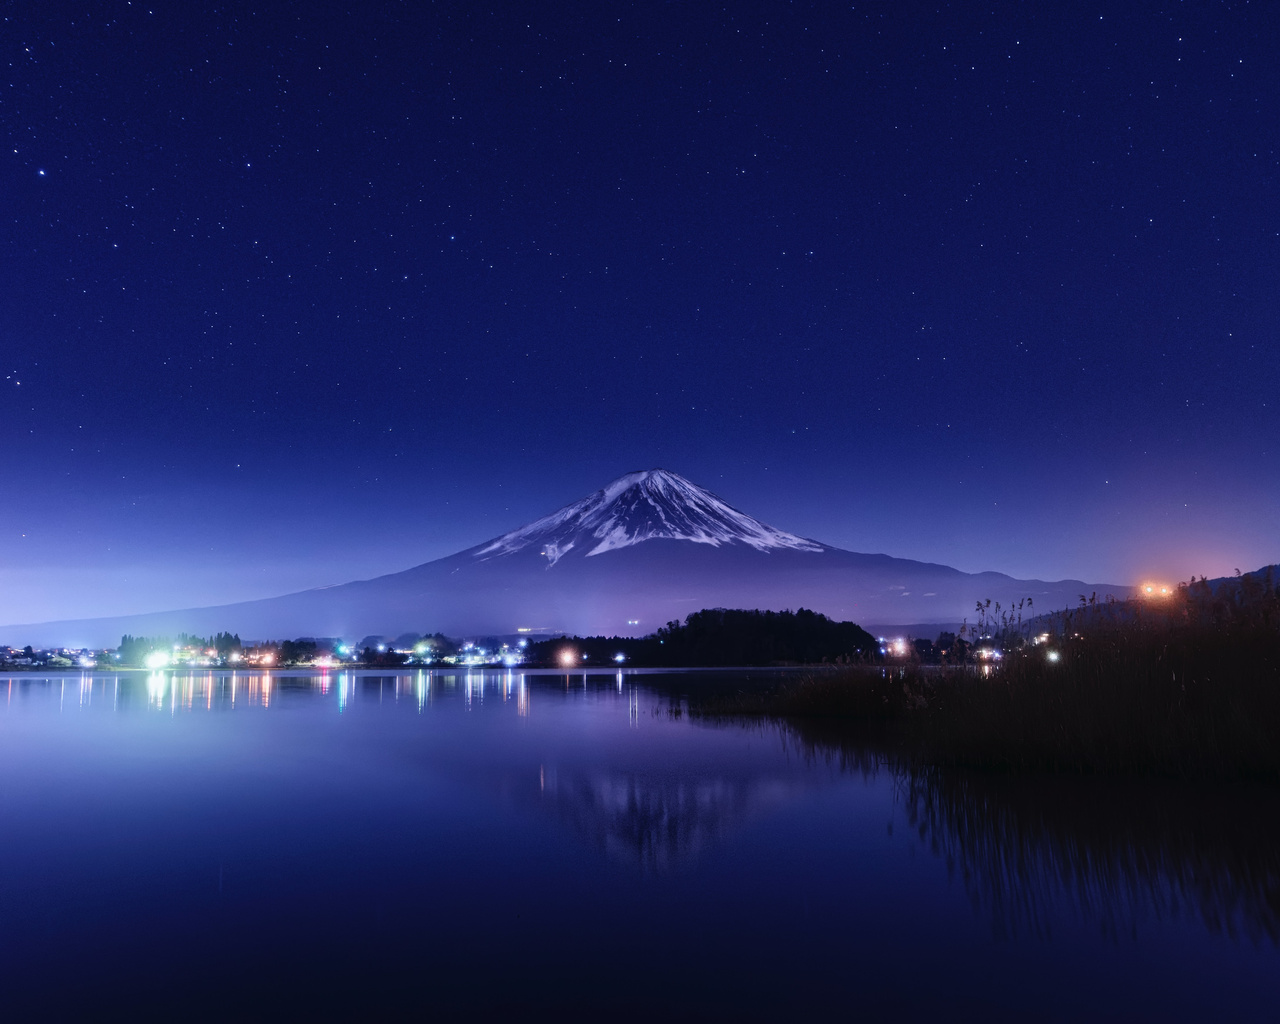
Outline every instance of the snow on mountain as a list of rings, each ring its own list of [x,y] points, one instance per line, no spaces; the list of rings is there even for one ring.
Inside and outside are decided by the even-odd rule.
[[[588,557],[655,539],[686,540],[715,547],[742,544],[763,552],[774,550],[821,552],[825,546],[766,525],[727,504],[717,496],[673,472],[657,469],[628,473],[593,494],[514,531],[509,532],[472,552],[479,560],[516,553],[536,545],[551,566],[574,549]]]

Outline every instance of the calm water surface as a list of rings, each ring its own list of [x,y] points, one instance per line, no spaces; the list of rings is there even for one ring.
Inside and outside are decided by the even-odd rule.
[[[1079,782],[1039,784],[893,770],[871,754],[778,726],[707,725],[679,713],[678,694],[706,677],[426,672],[414,673],[0,676],[0,980],[7,1019],[125,1016],[229,1019],[518,1016],[554,1012],[564,1019],[776,1019],[798,1014],[937,1019],[1280,1019],[1280,803],[1273,792]]]

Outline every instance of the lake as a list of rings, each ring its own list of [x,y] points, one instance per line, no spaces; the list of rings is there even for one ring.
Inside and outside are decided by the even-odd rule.
[[[0,975],[7,1019],[97,1017],[234,1019],[555,1016],[567,1019],[780,1019],[799,1015],[944,1020],[1280,1020],[1280,799],[1274,791],[1077,780],[1028,781],[895,768],[871,753],[792,726],[691,721],[678,697],[695,686],[738,685],[731,674],[424,672],[0,675]]]

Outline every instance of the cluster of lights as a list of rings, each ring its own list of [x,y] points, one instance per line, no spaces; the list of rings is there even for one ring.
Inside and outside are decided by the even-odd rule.
[[[563,667],[572,667],[580,661],[584,662],[588,660],[588,654],[584,653],[580,654],[572,648],[567,647],[561,649],[558,654],[557,659]],[[627,658],[624,652],[618,652],[611,658],[616,664],[626,663]]]
[[[1150,598],[1161,598],[1171,596],[1172,590],[1168,585],[1155,583],[1142,584],[1141,591],[1142,596]]]
[[[884,637],[879,637],[880,651],[881,655],[888,655],[905,656],[908,652],[908,641],[904,638],[897,638],[890,640]]]
[[[272,668],[280,661],[277,652],[265,646],[221,653],[216,649],[175,644],[170,648],[153,649],[143,657],[143,666],[154,672],[217,664],[244,665],[255,668]],[[511,669],[525,663],[529,641],[526,637],[494,648],[479,647],[475,642],[464,642],[458,656],[442,657],[431,641],[423,638],[408,649],[395,648],[396,652],[428,664],[434,661],[470,665],[499,664]],[[308,664],[325,669],[341,667],[343,660],[359,658],[355,648],[349,643],[336,643],[331,651],[320,651],[308,659]],[[120,651],[96,652],[85,649],[68,649],[61,652],[83,669],[95,669],[103,659],[122,660]],[[590,655],[567,646],[557,653],[557,660],[562,666],[571,667],[587,663]],[[620,651],[606,657],[620,667],[629,660],[626,653]],[[392,650],[392,645],[384,643],[376,645],[379,651]],[[906,642],[898,640],[898,652],[906,652]]]

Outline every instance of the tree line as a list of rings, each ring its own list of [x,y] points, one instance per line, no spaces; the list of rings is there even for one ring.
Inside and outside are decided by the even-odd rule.
[[[878,640],[853,622],[833,620],[822,614],[803,608],[793,611],[706,609],[691,614],[683,621],[673,620],[647,637],[560,637],[531,643],[526,651],[526,662],[537,665],[583,664],[592,665],[613,663],[620,654],[629,666],[657,667],[767,666],[771,665],[870,662],[879,656]]]
[[[242,650],[242,643],[238,634],[219,632],[207,638],[185,633],[179,634],[176,640],[168,637],[144,637],[124,634],[116,652],[120,663],[125,665],[142,666],[149,654],[161,650],[170,651],[177,647],[195,647],[215,650],[219,658],[224,659]]]

